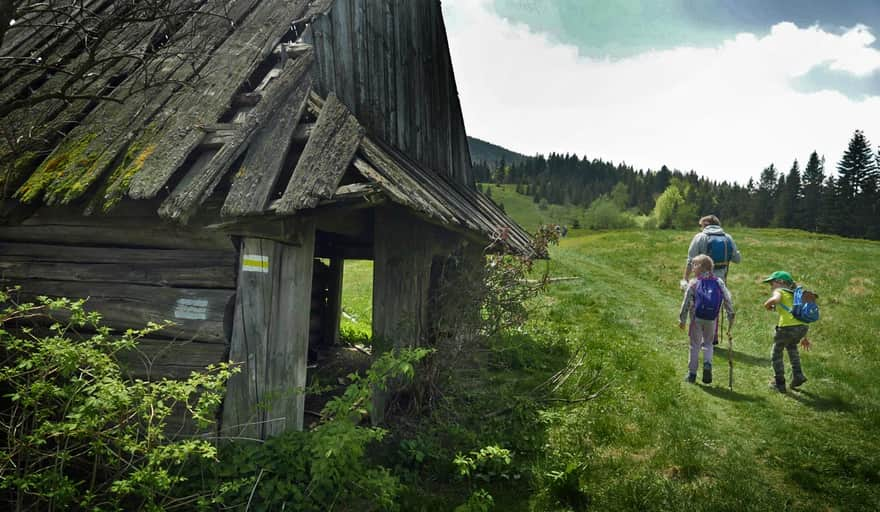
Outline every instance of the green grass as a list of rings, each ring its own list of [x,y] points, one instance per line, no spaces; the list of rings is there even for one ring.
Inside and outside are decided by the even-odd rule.
[[[596,509],[688,510],[875,510],[880,508],[880,427],[880,396],[878,346],[880,299],[875,291],[880,263],[880,244],[783,230],[737,230],[734,234],[743,253],[743,263],[732,268],[728,279],[737,310],[734,338],[734,389],[728,390],[726,350],[716,352],[716,383],[709,386],[684,384],[688,339],[676,326],[681,295],[677,289],[691,232],[631,231],[570,236],[551,252],[553,275],[581,278],[554,285],[538,306],[534,323],[588,352],[592,363],[604,367],[614,384],[602,397],[583,406],[566,409],[560,422],[549,427],[548,459],[588,461],[584,485]],[[766,388],[771,374],[769,356],[775,315],[760,308],[770,289],[760,279],[774,270],[787,269],[799,280],[819,291],[823,318],[809,330],[815,348],[801,357],[809,380],[802,391],[781,395]]]
[[[499,482],[489,485],[499,510],[568,510],[550,475],[569,470],[573,487],[588,498],[591,510],[822,510],[880,510],[880,294],[880,243],[787,230],[733,229],[744,262],[732,267],[728,280],[738,315],[733,331],[734,387],[728,390],[727,340],[716,353],[714,385],[685,384],[688,338],[676,325],[681,295],[678,286],[692,232],[636,230],[601,232],[574,230],[551,251],[550,269],[552,276],[577,278],[554,283],[532,306],[533,318],[522,332],[495,341],[484,385],[459,396],[445,395],[445,416],[429,418],[421,439],[438,454],[469,450],[495,443],[514,450],[515,470],[523,475],[515,484]],[[760,307],[770,290],[761,278],[778,269],[789,270],[796,279],[819,292],[823,319],[809,328],[814,350],[802,353],[802,362],[809,381],[798,391],[781,394],[769,390],[772,329],[777,315]],[[570,397],[580,382],[587,382],[597,370],[608,387],[595,400],[570,403],[538,399],[531,403],[523,396],[578,353],[586,354],[586,364],[572,375],[558,398]],[[566,222],[576,211],[559,206],[540,211],[532,201],[504,188],[493,187],[493,198],[530,231],[540,222]],[[352,291],[369,289],[370,266],[347,263],[345,310],[368,318],[369,302]],[[426,475],[432,483],[414,493],[416,503],[456,504],[436,497],[461,484],[445,475]],[[515,404],[510,413],[494,416],[501,405]],[[444,467],[441,460],[429,470]]]
[[[584,209],[571,205],[548,204],[546,209],[540,209],[531,197],[519,194],[515,190],[515,185],[505,185],[483,184],[484,189],[490,187],[492,200],[497,204],[502,204],[506,212],[514,218],[524,228],[532,234],[543,224],[557,224],[570,226],[576,218],[583,225]]]
[[[343,288],[342,307],[343,313],[340,323],[340,331],[349,338],[356,339],[371,336],[372,306],[372,278],[373,266],[372,261],[356,260],[347,260],[344,265],[343,272]]]

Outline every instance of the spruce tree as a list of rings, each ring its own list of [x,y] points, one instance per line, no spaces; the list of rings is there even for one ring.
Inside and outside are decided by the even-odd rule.
[[[807,165],[804,170],[802,181],[803,195],[803,209],[801,213],[802,224],[800,227],[806,230],[813,231],[817,231],[817,221],[821,204],[822,185],[825,179],[824,172],[824,158],[820,159],[815,150],[810,155]]]
[[[788,174],[784,179],[780,175],[778,190],[779,196],[777,202],[777,206],[774,225],[779,227],[794,228],[802,228],[799,224],[801,216],[800,208],[801,188],[801,179],[798,161],[795,160]]]
[[[839,188],[833,174],[826,179],[821,191],[821,199],[820,206],[817,218],[817,229],[819,232],[841,234],[844,228],[845,217],[841,214],[840,201],[838,195]]]
[[[778,178],[775,166],[772,164],[762,171],[757,188],[752,198],[752,202],[750,210],[752,220],[751,224],[756,227],[767,227],[774,218],[775,206],[775,201],[777,194]]]
[[[868,141],[861,130],[856,130],[841,160],[837,166],[838,175],[837,182],[837,196],[842,217],[848,220],[842,228],[841,234],[849,236],[864,236],[867,226],[871,224],[872,212],[875,206],[871,202],[873,193],[876,189],[877,171],[876,159]]]

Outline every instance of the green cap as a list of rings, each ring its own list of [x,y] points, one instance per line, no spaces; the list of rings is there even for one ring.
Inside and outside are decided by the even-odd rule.
[[[785,271],[775,271],[765,279],[761,282],[770,282],[775,280],[779,280],[787,282],[794,282],[794,281],[789,273]]]

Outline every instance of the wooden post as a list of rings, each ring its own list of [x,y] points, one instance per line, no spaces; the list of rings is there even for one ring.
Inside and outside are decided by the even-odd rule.
[[[302,391],[306,383],[306,366],[308,343],[311,287],[314,251],[314,225],[302,223],[299,237],[300,245],[291,245],[259,238],[244,238],[242,244],[230,359],[242,365],[242,371],[229,380],[223,411],[222,434],[228,436],[245,436],[263,439],[290,429],[302,430],[305,397]]]
[[[418,220],[404,208],[377,208],[375,214],[373,305],[372,328],[375,354],[396,348],[421,346],[428,331],[428,316],[430,277],[433,255],[439,252],[448,235],[443,231]],[[376,391],[374,395],[372,421],[380,424],[384,419],[384,411],[387,401],[387,394]]]
[[[338,343],[339,339],[339,330],[341,314],[344,261],[343,257],[333,257],[330,261],[330,265],[328,285],[328,301],[326,313],[324,320],[325,324],[322,329],[325,344],[334,345]]]

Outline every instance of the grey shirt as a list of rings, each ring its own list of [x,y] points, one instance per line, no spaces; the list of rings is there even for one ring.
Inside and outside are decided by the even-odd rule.
[[[716,225],[710,225],[705,227],[702,231],[694,236],[689,247],[686,265],[690,269],[692,259],[701,254],[708,254],[708,246],[710,235],[725,235],[731,240],[732,253],[730,261],[738,264],[741,260],[741,255],[734,240],[730,236],[726,234],[720,226]]]

